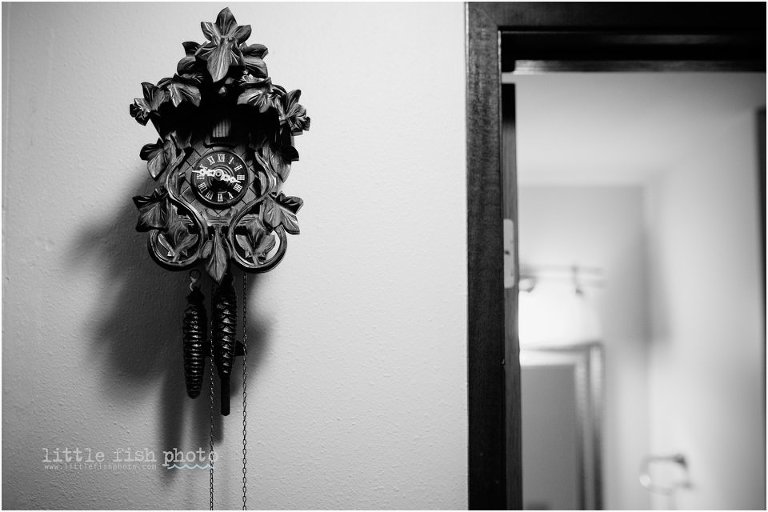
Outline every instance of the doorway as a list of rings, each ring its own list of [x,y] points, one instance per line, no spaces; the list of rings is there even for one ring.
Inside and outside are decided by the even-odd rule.
[[[750,509],[764,507],[764,428],[762,305],[757,112],[765,106],[765,73],[634,73],[580,73],[504,74],[502,101],[516,84],[517,183],[520,267],[519,332],[521,359],[523,474],[523,508],[600,508],[601,497],[607,509],[694,508]],[[541,441],[559,397],[576,397],[579,381],[574,374],[569,386],[560,385],[563,364],[531,365],[526,359],[545,350],[572,350],[587,342],[597,343],[605,353],[602,415],[580,414],[589,421]],[[589,455],[593,436],[602,441],[602,471],[564,460],[542,471],[542,463],[557,452]],[[553,490],[575,483],[582,492],[559,504]],[[569,479],[555,478],[563,466],[570,466]],[[604,484],[590,495],[594,481]],[[595,434],[584,437],[579,431],[590,429]]]
[[[517,259],[517,185],[514,167],[515,153],[515,126],[502,132],[503,114],[515,106],[501,101],[501,72],[516,69],[555,71],[765,71],[765,4],[536,4],[519,3],[513,4],[467,4],[468,54],[468,205],[469,313],[468,379],[469,383],[469,508],[522,508],[522,450],[520,412],[520,376],[517,315],[519,265]],[[502,235],[505,229],[514,236],[505,243]],[[502,287],[505,279],[514,283],[510,289]]]

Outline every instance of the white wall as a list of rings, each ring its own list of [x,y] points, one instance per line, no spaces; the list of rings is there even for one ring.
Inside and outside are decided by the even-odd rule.
[[[249,392],[249,506],[253,508],[461,508],[467,507],[466,325],[466,225],[464,89],[464,25],[462,4],[252,4],[232,4],[237,21],[253,26],[251,41],[269,46],[268,67],[275,83],[303,90],[302,101],[312,118],[312,130],[296,140],[300,157],[285,190],[306,200],[299,217],[303,234],[292,238],[285,260],[272,273],[251,279],[248,308],[251,345]],[[187,275],[166,272],[150,261],[144,235],[133,231],[137,215],[130,196],[147,191],[149,179],[138,149],[157,138],[152,128],[139,126],[128,114],[128,104],[141,93],[140,81],[156,81],[173,73],[185,40],[203,40],[199,22],[213,20],[224,4],[3,4],[3,230],[3,507],[12,508],[206,508],[208,472],[44,470],[43,448],[89,448],[111,452],[118,448],[191,450],[207,444],[207,404],[186,399],[181,372],[180,329]],[[216,468],[217,508],[240,506],[240,407],[234,402],[232,416],[222,421],[221,461]]]
[[[521,186],[519,190],[519,216],[520,260],[522,265],[576,265],[601,268],[604,274],[604,288],[585,287],[585,294],[598,304],[605,348],[604,473],[604,506],[608,509],[641,509],[650,507],[648,495],[637,483],[638,466],[648,448],[647,380],[646,375],[648,317],[646,307],[647,299],[643,188],[639,186],[591,187]]]
[[[652,336],[650,373],[651,443],[654,454],[684,453],[688,460],[693,488],[679,492],[674,503],[659,497],[654,503],[661,508],[677,507],[688,509],[765,509],[765,401],[764,388],[765,340],[762,327],[764,320],[758,214],[756,124],[755,109],[745,108],[740,113],[722,118],[720,123],[711,126],[711,135],[685,150],[685,156],[649,186],[648,214],[650,225]],[[765,105],[765,77],[751,78],[752,94],[742,100]]]

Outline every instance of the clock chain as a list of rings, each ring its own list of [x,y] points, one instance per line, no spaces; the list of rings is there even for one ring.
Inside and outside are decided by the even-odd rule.
[[[209,502],[210,510],[214,510],[214,447],[214,402],[215,398],[214,387],[214,363],[213,340],[213,331],[212,324],[209,328],[210,363],[209,368],[210,383],[209,402],[209,417],[210,421],[209,444]],[[211,297],[214,297],[214,288],[212,283],[211,290]]]
[[[242,441],[243,447],[242,452],[243,456],[242,461],[242,492],[243,510],[247,510],[247,385],[247,303],[246,299],[247,293],[247,276],[244,272],[242,280],[243,284],[243,361],[242,372],[243,378],[242,401],[243,405],[242,420],[243,430]],[[211,363],[210,368],[209,416],[210,420],[209,445],[209,504],[210,510],[214,510],[214,423],[215,395],[214,391],[213,362],[213,332],[209,337]],[[214,295],[213,285],[210,296]]]
[[[247,392],[246,388],[247,376],[247,308],[246,304],[247,288],[247,275],[244,271],[242,279],[243,287],[243,296],[242,300],[243,306],[243,326],[242,343],[243,347],[242,374],[242,397],[243,407],[242,412],[243,418],[242,423],[243,427],[242,440],[243,446],[242,471],[243,475],[242,480],[243,483],[242,488],[243,494],[242,498],[243,504],[242,509],[246,511],[247,491],[247,479],[246,475],[247,471]]]

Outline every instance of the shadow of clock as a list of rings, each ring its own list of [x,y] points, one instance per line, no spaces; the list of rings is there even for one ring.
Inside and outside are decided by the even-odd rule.
[[[77,236],[75,245],[70,252],[71,266],[91,273],[100,272],[104,285],[98,288],[97,308],[92,312],[92,331],[94,367],[102,368],[103,391],[117,407],[128,407],[132,404],[142,404],[156,396],[161,435],[158,457],[158,466],[165,478],[172,478],[180,471],[168,471],[160,467],[162,451],[176,449],[187,451],[208,448],[210,423],[209,383],[211,364],[207,359],[203,388],[199,396],[193,400],[187,396],[183,369],[182,324],[189,284],[189,271],[170,272],[158,266],[146,251],[148,234],[135,232],[137,212],[129,198],[125,205],[110,218],[87,228]],[[259,368],[269,341],[269,323],[250,308],[247,320],[248,352],[247,356],[250,381]],[[219,413],[219,383],[216,375],[214,413],[215,437],[217,442],[223,439],[223,423],[229,420],[240,425],[242,382],[242,358],[238,357],[232,370],[230,389],[231,414],[225,419]],[[238,299],[238,340],[242,339],[242,271],[235,267],[232,272]],[[202,276],[201,289],[205,296],[209,320],[211,315],[210,300],[213,282],[199,265]],[[260,275],[248,274],[248,300],[252,302],[259,289]],[[130,440],[124,440],[128,445],[137,446]]]

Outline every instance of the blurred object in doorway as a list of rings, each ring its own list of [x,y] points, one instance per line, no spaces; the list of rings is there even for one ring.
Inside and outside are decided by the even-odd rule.
[[[595,268],[573,266],[523,266],[520,279],[519,312],[519,335],[521,347],[564,345],[594,340],[602,338],[602,329],[598,314],[598,295],[596,291],[603,285],[602,270]]]

